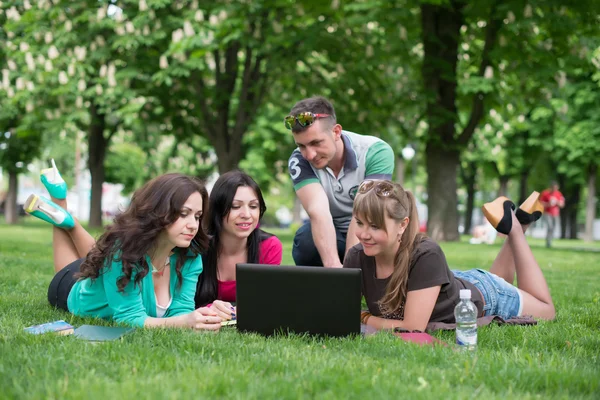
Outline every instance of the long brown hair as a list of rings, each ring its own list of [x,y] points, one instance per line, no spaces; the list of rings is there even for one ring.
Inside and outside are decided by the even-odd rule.
[[[134,284],[138,285],[149,272],[146,256],[152,249],[160,233],[179,218],[181,209],[191,194],[198,192],[202,198],[203,216],[207,207],[208,194],[203,184],[196,178],[176,173],[171,173],[154,178],[134,193],[129,206],[124,212],[118,215],[98,240],[82,264],[78,277],[95,279],[99,277],[103,268],[108,266],[114,261],[122,263],[122,275],[117,282],[118,289],[122,292],[129,283],[135,270]],[[202,216],[198,230],[189,248],[177,248],[173,250],[177,254],[176,273],[179,287],[182,281],[181,269],[187,257],[195,257],[206,250],[208,243],[208,238],[202,227]]]
[[[400,245],[394,259],[394,269],[387,286],[384,296],[379,302],[381,310],[389,313],[394,312],[401,308],[405,300],[407,292],[407,284],[411,259],[415,246],[426,236],[419,232],[419,222],[415,198],[411,192],[403,189],[401,185],[388,181],[373,181],[369,185],[361,186],[354,201],[353,214],[366,219],[368,223],[386,231],[385,216],[399,222],[408,216],[409,222],[401,238]],[[367,191],[362,189],[368,187]]]
[[[259,222],[267,208],[260,187],[248,174],[238,170],[234,170],[221,175],[214,184],[210,194],[208,212],[205,221],[205,228],[210,238],[210,244],[208,250],[203,255],[203,271],[198,280],[195,298],[196,307],[201,307],[218,299],[218,285],[217,268],[219,256],[221,249],[221,234],[223,230],[223,221],[230,213],[233,201],[239,187],[248,187],[252,189],[257,197],[259,204]],[[249,235],[247,242],[247,263],[258,263],[260,259],[260,243],[272,235],[257,228]]]

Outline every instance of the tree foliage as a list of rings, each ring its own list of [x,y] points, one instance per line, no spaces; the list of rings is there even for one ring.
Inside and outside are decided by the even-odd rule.
[[[435,239],[453,240],[458,237],[457,169],[461,164],[465,186],[476,188],[477,171],[496,178],[505,186],[518,178],[521,198],[531,185],[531,173],[543,163],[561,175],[584,184],[598,156],[592,145],[598,125],[592,110],[597,104],[598,69],[599,5],[593,0],[564,4],[556,0],[466,1],[401,0],[386,2],[369,0],[321,2],[314,0],[213,1],[115,0],[3,1],[0,7],[0,128],[20,135],[19,146],[30,146],[22,157],[56,157],[65,171],[75,167],[68,154],[74,148],[84,149],[92,180],[92,224],[99,223],[101,187],[104,180],[124,182],[128,189],[161,172],[176,170],[204,177],[239,166],[252,174],[265,189],[286,183],[285,163],[295,144],[280,122],[297,100],[317,94],[332,99],[343,129],[384,138],[399,153],[408,142],[417,145],[419,161],[425,160],[429,209],[428,231]]]

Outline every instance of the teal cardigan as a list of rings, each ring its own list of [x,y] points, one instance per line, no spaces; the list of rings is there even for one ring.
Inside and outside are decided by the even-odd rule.
[[[117,281],[122,275],[122,263],[113,260],[110,266],[102,269],[99,277],[93,281],[89,278],[77,281],[70,291],[67,302],[68,310],[78,316],[89,316],[115,320],[117,322],[136,327],[143,327],[147,317],[156,317],[156,299],[154,289],[152,273],[148,273],[141,281],[141,285],[134,287],[135,272],[133,272],[130,281],[122,293],[118,291]],[[195,309],[194,299],[198,277],[203,268],[201,255],[186,259],[181,272],[183,279],[181,287],[177,289],[177,278],[175,270],[177,255],[171,255],[170,293],[173,300],[163,317],[171,317],[189,313]],[[150,265],[150,259],[146,255],[146,262]]]

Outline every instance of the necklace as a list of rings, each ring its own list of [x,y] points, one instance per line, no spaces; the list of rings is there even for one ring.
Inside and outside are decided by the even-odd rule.
[[[164,272],[166,269],[170,264],[170,254],[167,258],[163,267],[161,270],[159,270],[153,265],[151,260],[150,259],[150,263],[152,267],[152,273],[157,275],[161,277],[163,276]]]

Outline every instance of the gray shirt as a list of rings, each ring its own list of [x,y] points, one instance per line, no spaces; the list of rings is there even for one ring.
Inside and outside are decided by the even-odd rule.
[[[328,197],[329,207],[335,227],[346,233],[351,220],[354,197],[361,182],[366,179],[391,179],[394,168],[395,157],[392,149],[387,143],[377,137],[361,135],[347,131],[342,131],[341,137],[344,143],[345,159],[344,165],[337,178],[329,167],[322,169],[316,169],[303,157],[298,148],[293,152],[288,161],[288,169],[296,191],[310,183],[320,183]]]

